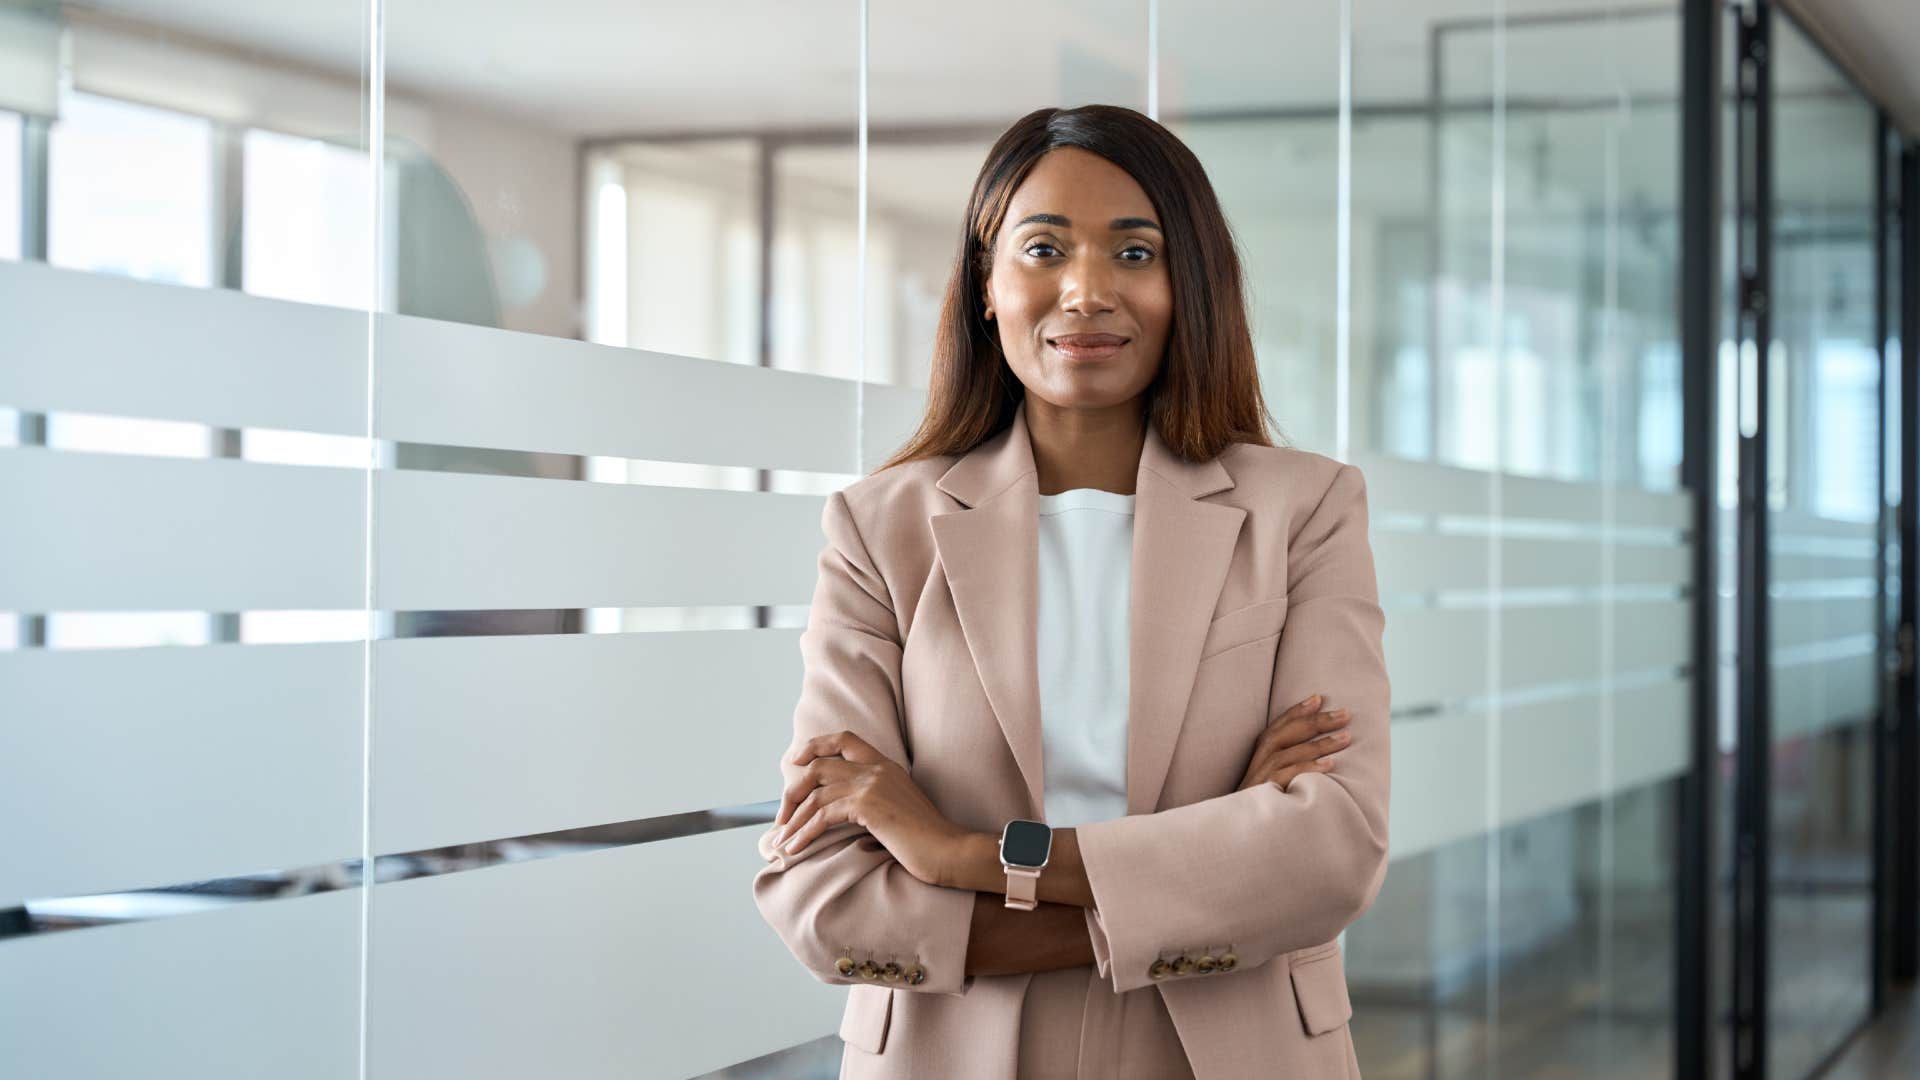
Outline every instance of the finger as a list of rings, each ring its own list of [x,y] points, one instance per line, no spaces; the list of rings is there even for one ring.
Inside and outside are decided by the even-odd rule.
[[[1335,762],[1328,758],[1322,758],[1310,763],[1290,766],[1282,769],[1268,780],[1283,791],[1287,791],[1291,782],[1300,775],[1309,772],[1325,772],[1333,770]]]
[[[1344,717],[1331,717],[1326,714],[1313,714],[1296,718],[1279,727],[1269,729],[1256,739],[1252,757],[1257,759],[1266,757],[1283,749],[1306,742],[1318,735],[1344,726],[1348,720]]]
[[[1323,694],[1317,693],[1292,706],[1270,719],[1269,726],[1275,726],[1289,719],[1312,712],[1323,702]]]
[[[818,801],[806,812],[805,820],[790,832],[781,849],[789,855],[804,848],[833,825],[846,820],[846,799],[842,798],[851,787],[843,783],[817,789],[816,797]]]
[[[842,731],[815,736],[805,741],[790,760],[795,765],[805,765],[820,757],[835,755],[839,753],[838,743],[847,732]]]
[[[774,846],[784,846],[806,822],[817,809],[820,803],[819,793],[822,789],[817,787],[811,791],[795,807],[791,820],[774,837]]]
[[[846,764],[838,759],[824,758],[810,762],[798,779],[785,790],[780,808],[774,821],[776,825],[784,824],[794,809],[812,790],[839,777],[841,768]]]
[[[1284,767],[1307,764],[1345,749],[1350,742],[1350,736],[1344,732],[1338,732],[1292,746],[1273,751],[1258,762],[1255,767],[1256,772],[1264,770],[1270,772]]]
[[[805,743],[792,760],[794,764],[804,765],[815,759],[837,755],[849,761],[869,763],[880,760],[881,756],[866,740],[848,729],[813,737]]]

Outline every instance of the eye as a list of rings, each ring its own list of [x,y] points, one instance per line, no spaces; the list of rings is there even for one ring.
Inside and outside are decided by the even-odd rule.
[[[1036,242],[1024,249],[1024,253],[1033,254],[1036,249],[1043,248],[1051,250],[1056,250],[1052,244],[1045,242]]]
[[[1149,248],[1143,245],[1135,244],[1122,251],[1123,256],[1132,252],[1140,252],[1147,258],[1126,260],[1127,261],[1143,262],[1154,258],[1154,252]]]

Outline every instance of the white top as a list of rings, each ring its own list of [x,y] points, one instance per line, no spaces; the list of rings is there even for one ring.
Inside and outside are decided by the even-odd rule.
[[[1125,817],[1129,689],[1129,615],[1134,497],[1091,488],[1077,488],[1038,497],[1037,653],[1043,737],[1044,805],[1046,823],[1057,829]]]

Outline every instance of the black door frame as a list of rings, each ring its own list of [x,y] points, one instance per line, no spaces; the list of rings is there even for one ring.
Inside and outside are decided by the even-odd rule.
[[[1739,451],[1736,698],[1737,734],[1730,886],[1730,1073],[1741,1080],[1767,1077],[1772,719],[1770,715],[1767,482],[1773,244],[1773,16],[1778,5],[1768,0],[1737,6],[1710,0],[1685,8],[1683,77],[1690,117],[1719,122],[1719,59],[1713,52],[1721,12],[1738,20],[1731,74],[1735,259],[1734,355],[1740,367],[1735,423]],[[1893,984],[1913,978],[1920,965],[1920,731],[1914,666],[1920,499],[1920,321],[1920,150],[1898,139],[1882,105],[1790,11],[1787,20],[1876,109],[1874,327],[1881,363],[1879,422],[1882,574],[1897,545],[1900,590],[1878,619],[1877,723],[1873,724],[1873,909],[1870,940],[1871,1006],[1858,1031],[1879,1013]],[[1695,767],[1682,809],[1681,877],[1680,970],[1676,1075],[1710,1075],[1715,1012],[1711,989],[1715,857],[1711,847],[1711,769],[1717,760],[1711,695],[1696,692]],[[1719,216],[1705,190],[1719,164],[1714,143],[1689,126],[1682,151],[1685,214]],[[1719,343],[1700,324],[1711,315],[1683,310],[1682,326],[1689,371],[1713,372]],[[1681,288],[1686,305],[1712,308],[1718,298],[1700,278],[1710,257],[1688,252]],[[1688,450],[1712,436],[1714,406],[1689,396]],[[1900,505],[1887,504],[1889,445],[1898,446]],[[1717,238],[1688,220],[1685,243],[1717,254]],[[1696,611],[1696,658],[1713,646],[1711,617]],[[1890,418],[1891,363],[1900,363],[1897,411]],[[1889,272],[1900,259],[1899,296],[1889,290]],[[1711,518],[1707,493],[1696,491],[1702,521]],[[1851,1035],[1819,1065],[1823,1069],[1851,1043]],[[1697,603],[1712,606],[1712,588]],[[1696,567],[1712,565],[1696,551]]]

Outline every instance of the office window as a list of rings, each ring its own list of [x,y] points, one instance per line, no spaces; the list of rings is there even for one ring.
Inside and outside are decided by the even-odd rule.
[[[21,237],[22,119],[18,113],[0,112],[0,259],[17,260],[20,256]]]
[[[325,141],[250,129],[244,137],[244,204],[242,288],[249,293],[284,299],[362,309],[372,305],[370,182],[366,151]]]
[[[49,261],[58,266],[196,286],[214,283],[212,123],[204,119],[81,93],[64,96],[60,116],[51,129],[49,155]]]

